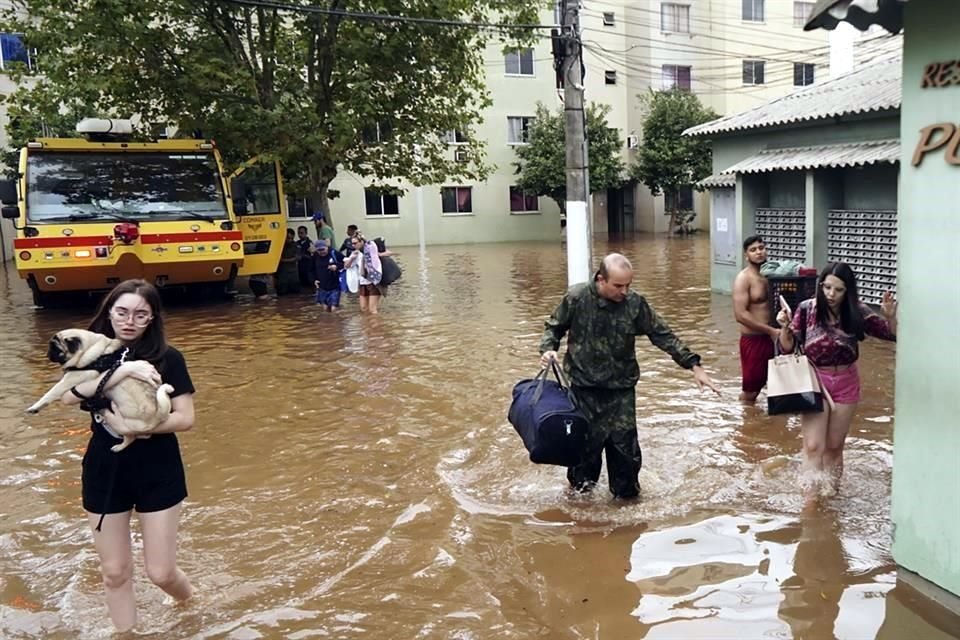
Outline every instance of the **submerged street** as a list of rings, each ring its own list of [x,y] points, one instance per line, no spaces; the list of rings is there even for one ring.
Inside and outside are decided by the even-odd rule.
[[[586,498],[568,494],[563,468],[532,465],[506,416],[513,384],[536,373],[541,326],[566,289],[565,252],[560,244],[496,244],[397,248],[404,276],[389,292],[378,316],[361,316],[351,295],[338,315],[317,309],[309,294],[256,302],[246,289],[234,303],[179,303],[167,308],[167,336],[185,354],[196,389],[196,428],[180,437],[190,490],[181,521],[180,563],[199,591],[194,600],[176,607],[135,568],[143,638],[450,638],[843,639],[960,638],[960,620],[949,617],[899,582],[891,554],[890,496],[895,345],[868,339],[860,349],[864,396],[850,432],[841,494],[815,514],[805,514],[797,480],[801,436],[797,417],[768,417],[764,408],[739,405],[738,331],[729,297],[709,292],[709,238],[598,240],[593,256],[620,250],[634,262],[636,288],[695,352],[723,389],[723,398],[697,391],[692,376],[642,338],[637,341],[642,378],[637,390],[642,500],[614,504],[605,488]],[[80,459],[89,434],[86,414],[58,405],[30,417],[23,410],[60,377],[45,355],[50,335],[65,327],[85,327],[93,309],[35,310],[26,287],[10,265],[0,276],[0,380],[5,391],[0,398],[0,638],[109,638],[97,560],[80,503]]]

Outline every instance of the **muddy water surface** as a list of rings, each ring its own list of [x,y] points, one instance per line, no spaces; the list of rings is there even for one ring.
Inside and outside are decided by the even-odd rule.
[[[641,502],[615,505],[605,489],[588,498],[568,495],[561,468],[532,466],[505,417],[511,386],[535,372],[541,325],[565,289],[564,249],[550,244],[411,248],[400,253],[405,275],[386,300],[381,317],[361,317],[352,299],[338,315],[319,312],[307,297],[258,302],[245,295],[232,304],[179,303],[169,308],[169,339],[184,352],[197,388],[197,428],[181,437],[190,491],[182,525],[181,562],[200,592],[192,603],[175,607],[136,569],[142,636],[153,638],[429,638],[869,639],[960,638],[960,622],[931,607],[900,582],[890,555],[889,487],[892,456],[894,347],[869,340],[862,349],[865,398],[852,428],[843,491],[817,513],[803,516],[796,481],[800,445],[797,421],[738,404],[737,332],[729,297],[709,293],[709,247],[706,238],[599,243],[594,253],[622,249],[636,264],[636,286],[697,352],[725,390],[722,399],[697,392],[690,375],[641,338],[638,424],[644,455]],[[85,325],[91,310],[32,310],[26,288],[10,270],[0,280],[0,480],[0,638],[93,638],[110,636],[95,557],[79,501],[79,463],[88,433],[83,414],[58,406],[30,418],[22,410],[58,378],[45,358],[46,342],[58,328]]]

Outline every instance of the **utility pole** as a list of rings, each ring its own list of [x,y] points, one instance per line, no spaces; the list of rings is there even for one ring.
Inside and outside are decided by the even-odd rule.
[[[590,199],[586,134],[585,127],[586,119],[581,55],[582,51],[579,18],[579,0],[560,0],[563,4],[563,19],[561,37],[565,47],[565,57],[561,66],[564,96],[566,167],[566,218],[568,286],[590,280],[592,267],[591,252],[591,224],[588,203]]]

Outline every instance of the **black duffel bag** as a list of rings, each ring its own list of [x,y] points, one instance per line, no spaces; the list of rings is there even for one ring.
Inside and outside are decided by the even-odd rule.
[[[522,380],[513,387],[513,398],[508,415],[508,419],[522,439],[532,462],[540,464],[551,464],[563,466],[575,466],[581,461],[587,439],[589,424],[583,413],[578,409],[575,398],[564,380],[556,361],[552,360],[551,365],[556,381],[548,379],[547,368],[542,369],[533,379]]]
[[[402,275],[402,270],[394,259],[389,256],[381,256],[382,276],[380,284],[385,286],[395,283]]]

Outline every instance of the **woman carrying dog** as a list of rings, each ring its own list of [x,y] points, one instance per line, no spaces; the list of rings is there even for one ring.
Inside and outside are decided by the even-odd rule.
[[[832,396],[833,406],[825,406],[823,412],[801,414],[801,423],[804,457],[803,467],[807,501],[811,506],[816,500],[818,483],[822,495],[828,496],[837,493],[843,470],[843,448],[860,396],[860,381],[857,363],[859,356],[859,342],[869,335],[885,340],[896,341],[897,305],[891,292],[884,293],[879,316],[859,300],[855,275],[847,263],[837,262],[826,266],[820,274],[816,296],[800,303],[793,313],[787,306],[778,311],[777,320],[782,328],[779,340],[782,352],[792,352],[797,339],[803,340],[802,350],[816,370],[822,386]]]
[[[62,397],[63,404],[81,405],[92,412],[91,435],[82,463],[82,497],[100,560],[109,616],[119,632],[134,628],[137,620],[133,576],[133,561],[130,523],[132,510],[136,510],[142,534],[145,570],[151,581],[177,600],[187,600],[192,594],[192,585],[176,564],[177,534],[182,502],[187,495],[184,469],[175,433],[190,430],[194,422],[193,385],[182,354],[166,343],[160,297],[156,287],[143,280],[127,280],[117,285],[102,301],[89,329],[121,341],[126,348],[99,360],[94,367],[105,372],[96,379],[77,385]],[[148,436],[141,436],[124,451],[114,453],[110,449],[127,430],[123,416],[101,394],[128,376],[156,385],[165,382],[173,386],[171,414]]]

